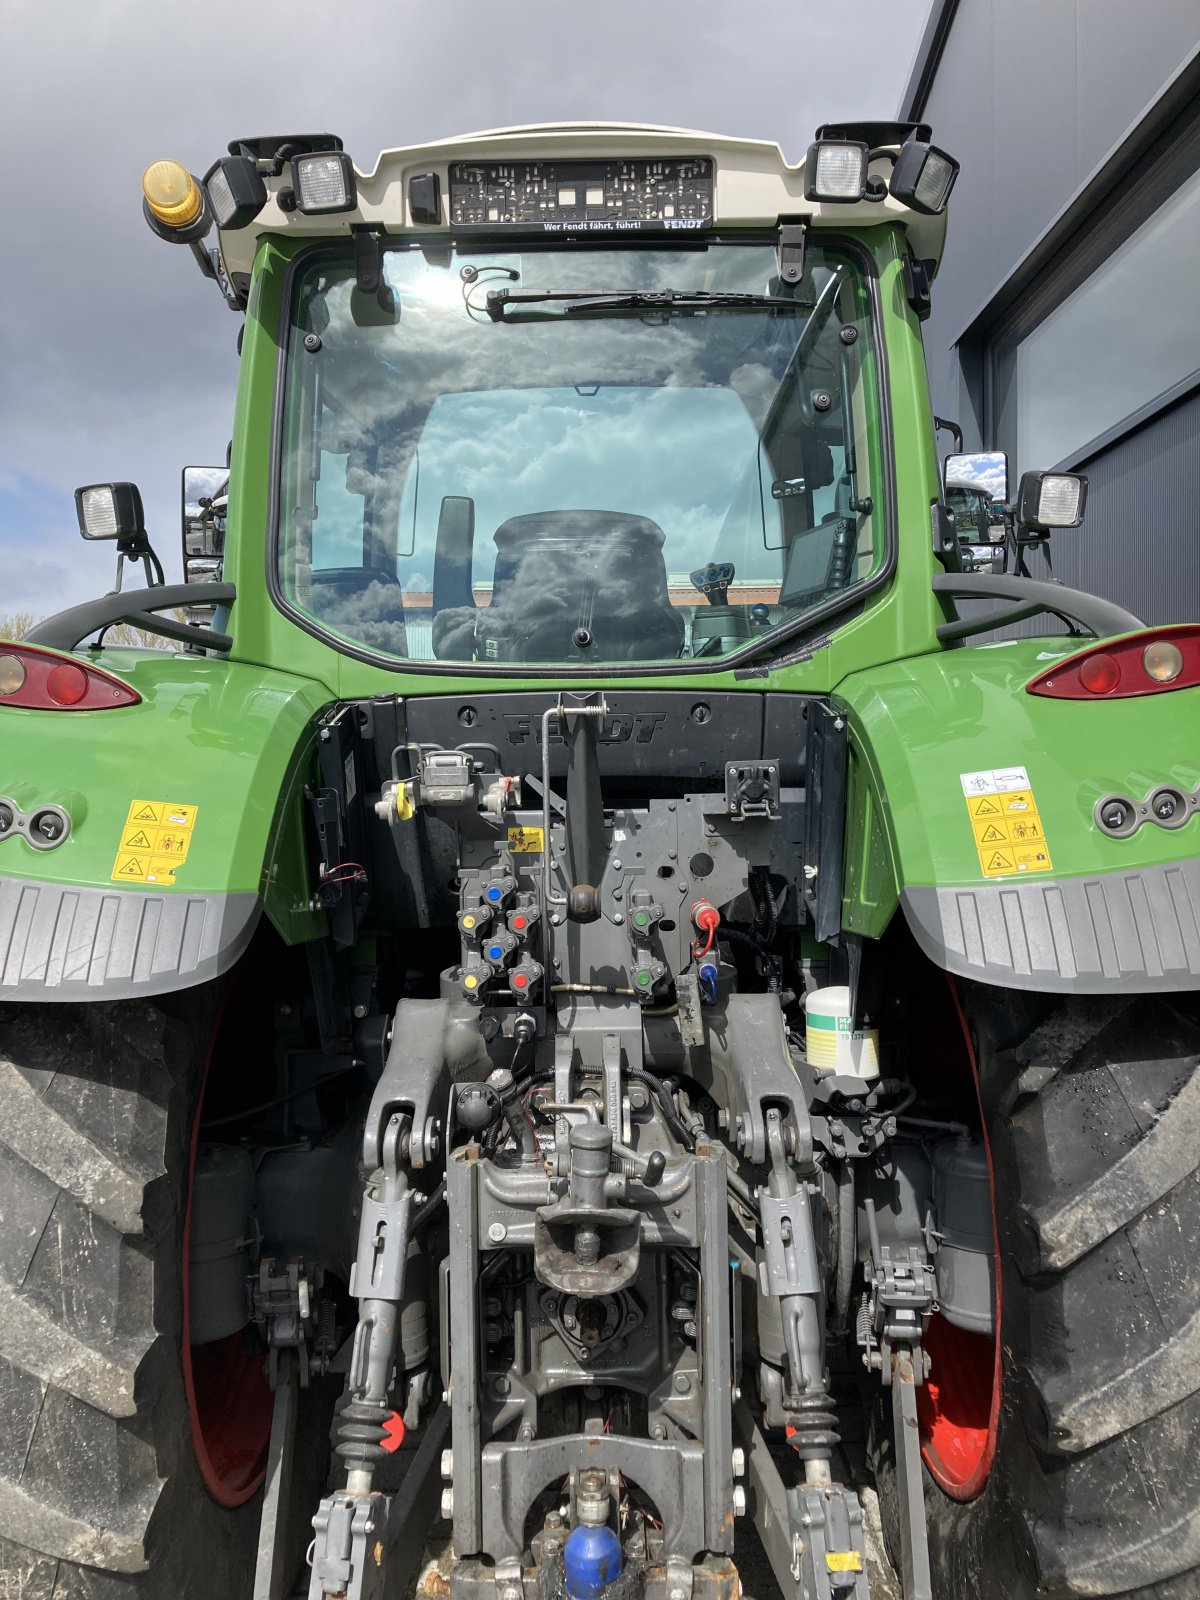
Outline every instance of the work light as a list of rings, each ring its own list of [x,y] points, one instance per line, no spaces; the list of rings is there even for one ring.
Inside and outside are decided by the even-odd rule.
[[[916,138],[910,138],[903,146],[893,168],[889,183],[889,191],[892,197],[915,210],[927,214],[938,214],[944,211],[960,165],[944,152]]]
[[[234,155],[220,159],[207,174],[204,184],[210,208],[219,229],[239,229],[248,225],[259,214],[267,199],[266,187],[254,161],[247,157]]]
[[[74,491],[80,532],[85,539],[94,540],[132,537],[144,534],[144,516],[140,492],[134,483],[111,483],[80,487]]]
[[[296,207],[305,214],[322,214],[353,210],[356,204],[356,188],[352,162],[348,155],[341,151],[305,154],[290,161]]]
[[[1082,522],[1088,480],[1081,475],[1034,471],[1022,474],[1019,488],[1016,519],[1021,527],[1037,532],[1047,532],[1054,528],[1079,526]]]
[[[852,203],[862,199],[866,185],[869,148],[865,142],[850,140],[820,140],[809,147],[805,168],[805,182],[804,195],[806,200]]]

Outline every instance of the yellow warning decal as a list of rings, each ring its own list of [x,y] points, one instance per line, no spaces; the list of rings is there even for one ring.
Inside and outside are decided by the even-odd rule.
[[[851,1550],[847,1551],[832,1551],[826,1552],[826,1562],[827,1570],[834,1572],[859,1572],[863,1571],[862,1558],[858,1552]]]
[[[961,774],[960,778],[982,874],[989,878],[1049,871],[1052,864],[1043,826],[1026,768],[1013,766]]]
[[[131,804],[121,835],[120,845],[111,875],[112,880],[126,884],[137,883],[160,887],[174,885],[176,869],[186,860],[197,816],[197,806],[185,803],[136,799]]]
[[[508,849],[514,853],[542,853],[544,848],[544,830],[540,827],[509,827],[508,832]]]

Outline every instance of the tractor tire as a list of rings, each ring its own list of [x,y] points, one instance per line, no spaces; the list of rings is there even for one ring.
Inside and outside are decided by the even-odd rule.
[[[937,1398],[938,1357],[922,1398],[925,1498],[935,1600],[972,1595],[991,1600],[1070,1596],[1189,1600],[1200,1598],[1200,995],[1149,995],[1103,998],[1026,995],[961,984],[954,1005],[960,1031],[969,1033],[990,1149],[1000,1262],[1000,1390],[988,1383],[982,1406],[942,1363],[942,1395]],[[900,1546],[890,1422],[876,1463],[887,1541],[894,1560]],[[956,1477],[939,1445],[963,1443],[956,1424],[973,1407],[981,1433]]]
[[[0,1007],[0,1600],[205,1600],[250,1594],[261,1497],[226,1510],[207,1493],[196,1458],[183,1372],[183,1244],[191,1168],[192,1133],[218,1001],[212,987],[149,1001]]]

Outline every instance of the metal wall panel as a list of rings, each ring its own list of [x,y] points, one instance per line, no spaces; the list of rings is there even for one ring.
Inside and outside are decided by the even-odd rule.
[[[933,74],[919,55],[898,115],[928,120],[936,138],[963,165],[950,207],[949,237],[924,334],[934,410],[962,422],[967,449],[984,447],[978,350],[959,350],[954,341],[981,313],[1045,231],[1159,95],[1200,43],[1200,7],[1195,0],[1161,0],[1132,7],[1124,0],[937,0],[922,49],[942,49]],[[1200,403],[1193,399],[1156,418],[1086,464],[1091,483],[1085,530],[1055,539],[1055,568],[1067,582],[1107,595],[1154,621],[1200,619],[1200,494]],[[1050,461],[1012,462],[1014,488],[1020,469],[1050,466]]]
[[[1082,530],[1052,535],[1055,572],[1068,585],[1094,591],[1127,607],[1149,623],[1200,621],[1200,392],[1115,443],[1082,467],[1089,480],[1089,497]]]

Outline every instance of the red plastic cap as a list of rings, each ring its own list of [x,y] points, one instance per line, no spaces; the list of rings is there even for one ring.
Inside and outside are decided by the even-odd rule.
[[[691,908],[691,918],[695,926],[701,931],[707,933],[715,931],[720,926],[720,914],[716,907],[706,900],[702,900],[694,903]]]
[[[399,1449],[404,1442],[405,1434],[405,1428],[403,1419],[398,1413],[390,1412],[383,1426],[383,1437],[381,1441],[381,1448],[388,1453],[393,1453]]]

